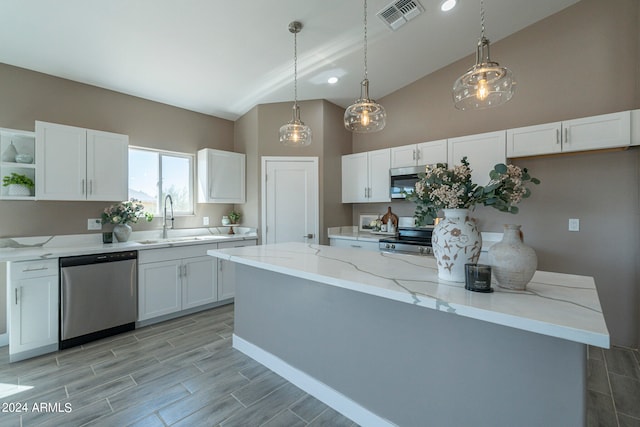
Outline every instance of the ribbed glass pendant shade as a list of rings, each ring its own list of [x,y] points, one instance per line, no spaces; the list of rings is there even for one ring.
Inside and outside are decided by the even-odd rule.
[[[497,63],[489,60],[489,40],[483,37],[478,43],[476,64],[455,81],[453,89],[453,98],[455,107],[461,110],[489,108],[503,104],[510,100],[514,94],[516,85],[511,71],[507,67],[502,67]]]
[[[312,133],[311,128],[303,123],[300,119],[300,109],[296,102],[293,107],[293,119],[286,124],[280,127],[279,133],[280,137],[279,139],[281,143],[288,146],[297,147],[307,146],[311,144],[312,138]]]
[[[312,133],[311,128],[303,123],[300,119],[300,109],[297,103],[297,34],[302,30],[302,25],[299,21],[294,21],[289,24],[288,30],[294,35],[294,95],[293,116],[291,121],[280,127],[279,134],[279,140],[284,145],[292,147],[301,147],[310,145],[312,141]]]
[[[368,93],[368,85],[369,81],[365,78],[361,83],[361,97],[353,104],[346,109],[344,116],[344,122],[346,129],[358,133],[368,133],[382,130],[386,124],[386,112],[383,106],[370,99]]]

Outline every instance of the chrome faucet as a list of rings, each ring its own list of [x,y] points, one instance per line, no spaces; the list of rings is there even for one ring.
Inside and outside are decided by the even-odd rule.
[[[163,239],[167,239],[167,200],[168,198],[170,204],[171,214],[170,221],[171,219],[171,229],[174,229],[174,219],[173,202],[172,198],[170,194],[167,194],[164,200],[164,204],[163,227]]]

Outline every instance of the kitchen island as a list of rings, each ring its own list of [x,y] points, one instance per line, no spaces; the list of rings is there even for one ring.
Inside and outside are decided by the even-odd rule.
[[[464,284],[439,280],[434,258],[369,252],[361,250],[295,243],[207,251],[209,255],[236,262],[235,347],[362,425],[435,426],[506,426],[549,425],[578,426],[586,424],[586,345],[609,348],[609,337],[593,279],[589,277],[537,271],[526,291],[511,291],[494,286],[496,292],[488,294],[465,291]]]

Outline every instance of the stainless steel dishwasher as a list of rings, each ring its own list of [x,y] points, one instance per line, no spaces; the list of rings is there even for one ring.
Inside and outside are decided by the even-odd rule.
[[[66,257],[60,258],[60,331],[59,348],[64,349],[109,336],[134,329],[137,316],[137,251],[122,252]]]

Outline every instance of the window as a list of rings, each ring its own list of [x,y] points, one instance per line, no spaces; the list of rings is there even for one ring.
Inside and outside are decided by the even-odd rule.
[[[190,215],[194,213],[193,181],[194,173],[194,155],[155,150],[129,147],[129,198],[134,198],[142,202],[146,210],[157,215],[161,215],[165,196],[169,194],[173,200],[174,214]]]

